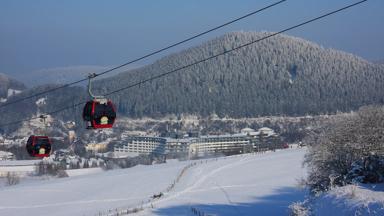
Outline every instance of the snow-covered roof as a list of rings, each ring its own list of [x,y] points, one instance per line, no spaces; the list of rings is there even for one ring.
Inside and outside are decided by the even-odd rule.
[[[200,138],[223,138],[238,137],[244,137],[248,135],[243,133],[239,133],[237,134],[232,134],[216,135],[208,135],[197,137]]]
[[[276,134],[273,130],[273,129],[267,127],[263,127],[259,129],[258,132],[261,133],[268,135],[266,136],[271,136]]]
[[[0,151],[0,157],[14,156],[13,155],[13,153],[4,151]]]
[[[267,127],[263,127],[258,130],[260,131],[273,131],[273,129]]]
[[[250,128],[243,128],[242,130],[241,128],[241,133],[250,133],[256,131],[254,129]]]
[[[247,133],[251,136],[257,136],[261,133],[258,131],[254,132]]]
[[[36,105],[41,106],[46,104],[46,98],[39,98],[35,103]]]

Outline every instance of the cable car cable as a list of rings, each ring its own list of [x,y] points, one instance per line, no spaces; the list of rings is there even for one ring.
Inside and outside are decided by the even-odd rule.
[[[218,54],[178,68],[165,73],[160,74],[149,78],[135,83],[125,87],[110,92],[104,95],[106,96],[111,95],[124,90],[138,86],[142,84],[174,73],[184,69],[198,64],[215,58],[248,46],[259,42],[288,31],[302,26],[337,13],[358,5],[369,0],[363,0],[358,2],[354,3],[333,11],[317,17],[303,22],[275,33],[269,35],[253,41],[247,43],[239,46]],[[79,106],[84,104],[88,101],[84,101],[50,112],[46,114],[50,115],[61,112],[65,110]],[[40,117],[33,117],[35,118],[30,118],[7,123],[5,124],[1,124],[0,127],[3,127],[9,125],[20,123],[25,121],[29,121]]]
[[[157,50],[143,56],[130,61],[100,73],[96,74],[95,73],[95,77],[100,76],[106,74],[123,67],[139,61],[159,53],[179,45],[209,33],[241,20],[273,7],[286,1],[288,0],[281,0],[279,1],[274,3],[252,12],[232,20],[223,24],[210,29],[190,37],[186,39]],[[25,97],[3,104],[0,105],[0,108],[4,107],[29,99],[46,94],[51,92],[71,86],[85,81],[89,79],[87,78],[83,78],[85,79],[80,79],[80,80],[69,83],[44,91]]]

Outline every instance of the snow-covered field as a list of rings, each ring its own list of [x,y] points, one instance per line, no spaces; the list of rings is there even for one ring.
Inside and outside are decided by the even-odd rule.
[[[6,176],[8,172],[14,172],[21,176],[23,176],[33,172],[35,169],[35,164],[39,161],[35,160],[22,160],[20,161],[14,160],[12,161],[0,161],[0,177]]]
[[[301,166],[306,149],[288,149],[275,152],[243,155],[214,159],[180,162],[172,161],[168,163],[149,166],[137,166],[133,168],[99,172],[77,173],[67,178],[42,180],[38,181],[22,181],[19,185],[0,188],[0,215],[106,215],[134,208],[144,208],[137,215],[197,215],[196,212],[214,215],[287,215],[289,205],[293,202],[303,200],[305,192],[296,188],[297,180],[305,176],[305,170]],[[161,192],[165,193],[160,199],[152,199],[151,196]],[[175,182],[175,186],[167,190]]]
[[[155,205],[156,209],[149,211],[154,215],[193,215],[190,209],[194,208],[201,212],[214,215],[287,215],[287,208],[291,202],[297,201],[303,199],[305,193],[297,188],[297,180],[305,176],[305,171],[301,165],[305,150],[301,149],[294,150],[284,150],[277,152],[272,152],[261,155],[253,155],[228,158],[214,162],[203,163],[187,173],[185,180],[175,190],[170,196],[158,201]],[[144,212],[144,216],[148,212]]]

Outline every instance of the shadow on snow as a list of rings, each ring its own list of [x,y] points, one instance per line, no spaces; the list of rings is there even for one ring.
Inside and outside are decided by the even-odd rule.
[[[188,205],[172,206],[153,210],[153,214],[161,216],[180,215],[189,215],[193,216],[205,213],[205,215],[230,216],[254,215],[289,215],[288,206],[294,202],[303,201],[307,193],[307,191],[291,187],[286,187],[275,190],[273,194],[261,197],[254,197],[254,201],[247,203],[235,203],[235,205],[225,204],[197,204],[199,203]],[[193,207],[196,213],[192,212]]]

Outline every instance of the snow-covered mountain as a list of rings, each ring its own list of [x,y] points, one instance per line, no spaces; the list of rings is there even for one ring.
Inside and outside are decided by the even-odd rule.
[[[58,67],[50,68],[46,68],[28,72],[29,73],[14,73],[13,76],[17,79],[27,84],[28,87],[35,87],[40,85],[51,84],[63,84],[73,82],[82,79],[86,78],[90,73],[99,73],[105,71],[114,67],[115,66],[109,66],[87,65],[78,65],[76,66]],[[136,68],[139,66],[127,66],[119,71],[124,71]],[[107,77],[113,75],[115,75],[119,72],[115,71],[114,73],[108,74],[103,77]],[[88,83],[85,82],[77,84],[84,86]]]
[[[348,53],[323,47],[317,44],[299,38],[286,35],[279,35],[194,66],[186,68],[166,77],[111,95],[118,105],[119,112],[131,116],[159,116],[167,114],[192,114],[209,115],[216,112],[219,116],[242,117],[247,117],[271,115],[299,115],[328,113],[355,110],[364,105],[371,104],[383,104],[384,80],[384,67]],[[268,32],[232,32],[199,45],[160,59],[153,64],[101,80],[95,84],[102,92],[106,93],[184,66],[272,34]]]
[[[105,70],[109,67],[100,66],[86,65],[80,65],[78,66],[59,67],[53,68],[47,68],[33,71],[26,73],[14,73],[13,76],[17,79],[23,82],[27,83],[27,87],[33,87],[46,84],[62,84],[79,80],[85,78],[90,73],[97,73]],[[85,82],[79,84],[86,84]]]
[[[4,74],[0,73],[0,103],[6,102],[8,98],[18,94],[25,90],[26,88],[24,84],[14,79],[9,77]]]
[[[331,49],[324,48],[314,43],[298,38],[285,35],[278,35],[245,48],[186,69],[166,77],[114,94],[110,96],[116,105],[119,116],[138,117],[163,117],[169,115],[191,114],[206,117],[216,113],[219,117],[229,117],[236,118],[281,115],[298,115],[334,113],[338,111],[348,112],[369,104],[383,104],[384,80],[384,67],[370,62],[351,54]],[[205,58],[270,34],[266,32],[232,32],[199,45],[162,58],[152,64],[94,82],[95,94],[101,94],[106,93],[172,70],[196,61]],[[54,110],[86,100],[88,96],[85,89],[77,86],[53,92],[47,96],[46,110]],[[18,112],[26,107],[26,103],[12,105],[5,112],[5,118],[21,115],[26,118],[34,114],[33,112]],[[57,113],[54,117],[66,121],[80,120],[81,106],[62,113]],[[57,85],[45,85],[29,89],[21,95],[26,96],[51,88],[57,87]],[[32,105],[28,109],[33,110],[38,109]],[[29,101],[27,104],[33,104],[37,101]]]

